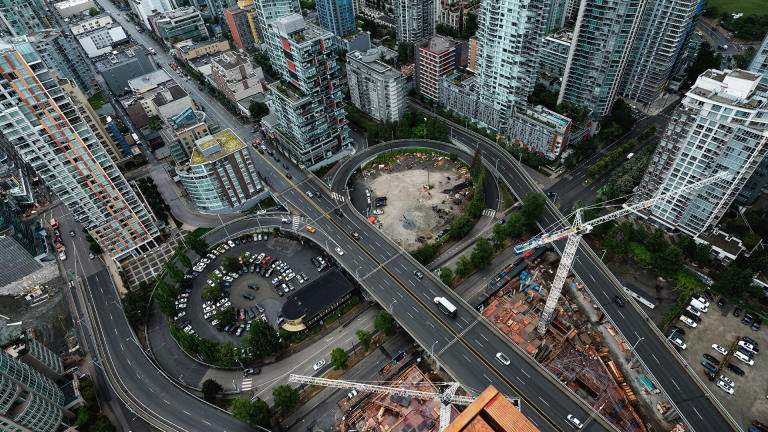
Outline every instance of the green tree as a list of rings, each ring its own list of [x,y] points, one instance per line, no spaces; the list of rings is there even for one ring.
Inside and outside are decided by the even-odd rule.
[[[187,269],[192,268],[192,262],[188,255],[186,255],[182,249],[178,248],[176,252],[176,255],[179,261],[184,267],[189,268]]]
[[[446,286],[451,287],[452,283],[453,283],[454,275],[452,269],[448,267],[441,267],[440,270],[440,278],[441,280]]]
[[[131,325],[135,327],[145,323],[149,294],[149,290],[145,287],[140,287],[137,289],[126,291],[122,298],[123,309],[127,318]]]
[[[496,249],[502,249],[505,241],[508,237],[508,230],[506,226],[502,224],[495,224],[493,228],[493,235],[492,237],[493,243]]]
[[[274,388],[272,393],[274,402],[276,408],[281,409],[286,412],[290,412],[298,405],[299,399],[299,395],[297,390],[288,385],[281,385]]]
[[[215,314],[215,319],[220,323],[224,324],[234,322],[236,318],[235,310],[231,307],[227,307],[220,310]]]
[[[714,51],[709,43],[705,41],[702,41],[698,49],[696,56],[692,62],[690,62],[686,71],[687,80],[692,83],[705,71],[712,68],[719,69],[722,62],[722,55]]]
[[[347,363],[349,359],[349,355],[341,348],[337,347],[332,350],[330,358],[331,358],[331,364],[336,370],[343,369],[347,369],[348,367]]]
[[[713,284],[713,289],[728,297],[735,297],[741,295],[744,289],[752,284],[753,272],[748,269],[738,268],[732,265],[727,268]]]
[[[264,427],[269,425],[269,420],[271,417],[271,411],[268,405],[263,401],[256,401],[252,403],[248,400],[244,399],[234,399],[231,410],[232,417],[252,427],[260,426]]]
[[[99,15],[100,13],[99,9],[95,7],[93,7],[89,9],[89,12],[88,12],[91,17]]]
[[[115,432],[116,430],[115,426],[111,422],[106,416],[102,415],[88,428],[88,432]]]
[[[395,329],[394,320],[391,314],[386,311],[381,310],[378,314],[375,320],[374,326],[377,330],[386,334],[390,336],[395,333]]]
[[[539,218],[545,208],[546,198],[542,194],[532,191],[526,194],[523,198],[523,202],[520,213],[525,223],[531,226]]]
[[[524,226],[525,222],[521,213],[519,212],[515,212],[508,219],[503,226],[504,226],[507,232],[507,237],[514,239],[520,237],[523,231]]]
[[[237,258],[228,255],[223,257],[222,262],[222,266],[226,272],[236,272],[243,266],[239,262]]]
[[[666,248],[663,252],[653,254],[653,260],[654,266],[660,273],[671,276],[680,271],[683,267],[683,263],[684,263],[682,250],[676,246]]]
[[[484,237],[480,237],[477,241],[470,255],[470,260],[473,266],[478,269],[482,269],[490,265],[494,252],[494,248],[490,241]]]
[[[202,391],[204,400],[210,403],[215,403],[216,400],[219,393],[223,388],[218,382],[213,379],[209,378],[203,382],[202,387]]]
[[[155,296],[159,310],[166,316],[170,318],[175,316],[176,312],[175,297],[171,297],[166,294],[162,292],[157,292]]]
[[[249,105],[249,111],[252,118],[260,120],[263,117],[269,113],[269,108],[265,103],[254,100],[252,100]]]
[[[84,400],[88,403],[97,403],[97,398],[95,384],[93,380],[89,378],[84,378],[79,381],[79,389],[80,393]]]
[[[174,298],[178,295],[178,288],[175,284],[171,284],[167,282],[163,279],[158,279],[157,284],[157,291],[166,295],[169,297]]]
[[[181,282],[184,276],[184,274],[174,263],[170,261],[166,261],[164,264],[164,268],[166,269],[169,278],[173,281],[177,283]]]
[[[356,335],[361,344],[361,348],[365,353],[369,350],[371,342],[371,334],[367,331],[360,329],[356,331]]]
[[[85,405],[80,406],[77,411],[77,416],[74,425],[79,426],[77,425],[82,425],[91,423],[92,417],[92,413],[87,404],[83,404]]]
[[[188,232],[186,236],[186,242],[189,247],[193,250],[200,256],[204,256],[208,253],[209,247],[207,243],[202,237],[197,234],[193,232]]]
[[[280,346],[279,337],[276,331],[269,323],[259,320],[252,322],[246,343],[250,346],[253,352],[254,358],[260,358],[265,357],[274,353],[278,350]]]
[[[456,268],[455,273],[461,277],[465,277],[469,275],[472,271],[473,267],[471,262],[465,255],[461,255],[456,264]]]

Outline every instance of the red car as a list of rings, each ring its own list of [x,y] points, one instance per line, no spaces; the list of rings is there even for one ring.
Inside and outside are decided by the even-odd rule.
[[[261,262],[262,264],[266,264],[270,262],[271,260],[271,256],[268,256],[264,258]]]
[[[240,320],[244,320],[245,318],[245,310],[244,308],[240,308],[239,311],[239,318]]]
[[[752,423],[752,426],[759,430],[763,432],[768,432],[768,426],[765,425],[756,420],[755,419]]]

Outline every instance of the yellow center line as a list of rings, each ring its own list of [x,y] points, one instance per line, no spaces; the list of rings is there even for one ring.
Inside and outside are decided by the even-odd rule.
[[[343,228],[289,179],[268,159],[261,153],[257,151],[260,157],[268,164],[311,204],[328,220],[332,223],[344,234],[366,255],[378,266],[389,275],[392,280],[394,281],[416,301],[457,340],[463,344],[470,352],[491,370],[506,384],[511,388],[530,406],[545,420],[559,432],[564,430],[557,424],[540,408],[515,385],[508,379],[489,361],[483,356],[460,335],[454,330],[422,300],[404,284],[387,268],[375,257],[369,252]]]

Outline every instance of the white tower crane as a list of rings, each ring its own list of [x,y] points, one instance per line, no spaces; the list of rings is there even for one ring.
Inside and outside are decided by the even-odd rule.
[[[574,220],[571,226],[537,236],[514,247],[515,254],[519,255],[537,247],[557,241],[567,237],[567,241],[538,326],[539,333],[544,334],[550,322],[572,263],[580,241],[583,235],[589,233],[595,226],[618,218],[641,209],[649,207],[658,201],[687,193],[700,188],[720,179],[724,179],[728,175],[725,171],[713,176],[665,194],[658,194],[651,198],[626,207],[609,214],[586,222],[582,221],[582,209],[576,210]]]
[[[352,381],[327,379],[316,377],[291,374],[289,377],[289,382],[309,384],[346,389],[353,389],[364,392],[375,393],[379,393],[410,397],[427,400],[434,399],[438,399],[442,402],[440,414],[440,431],[444,430],[450,423],[450,404],[468,406],[474,401],[475,397],[469,396],[462,396],[454,394],[461,384],[454,382],[448,383],[448,388],[442,393],[416,390],[399,387],[356,382]],[[516,407],[520,406],[519,399],[510,399]]]

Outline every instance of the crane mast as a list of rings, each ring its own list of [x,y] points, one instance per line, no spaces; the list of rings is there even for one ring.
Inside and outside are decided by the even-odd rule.
[[[554,279],[545,304],[537,329],[540,334],[544,335],[554,313],[555,308],[573,261],[581,239],[583,235],[590,232],[596,226],[644,208],[648,208],[658,201],[690,192],[727,176],[727,172],[722,172],[713,176],[686,186],[666,194],[659,194],[651,198],[623,208],[611,213],[586,222],[582,222],[582,208],[576,211],[574,222],[568,227],[534,237],[530,240],[515,247],[515,254],[520,255],[526,251],[567,237],[567,241]]]

